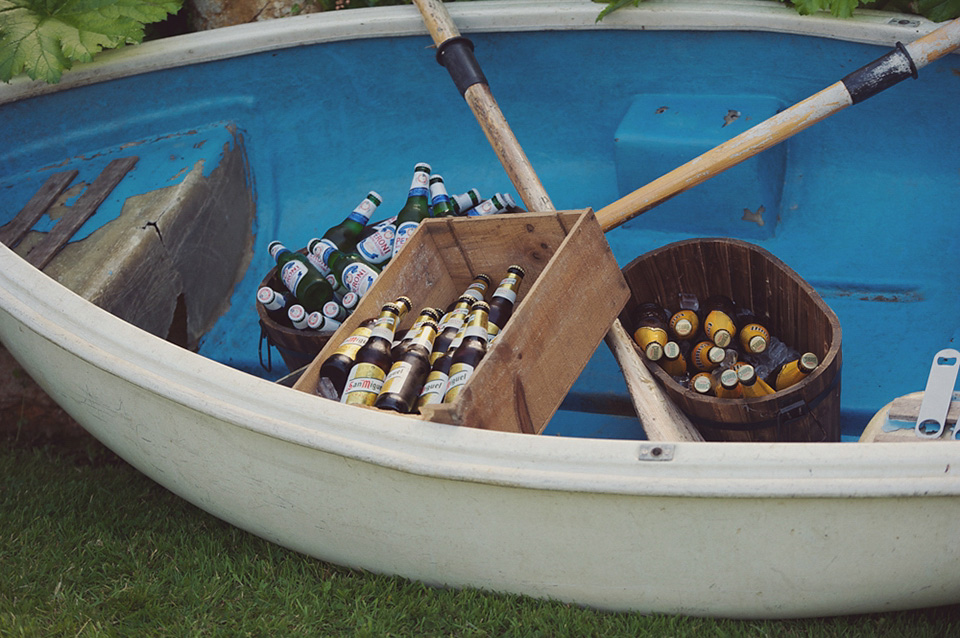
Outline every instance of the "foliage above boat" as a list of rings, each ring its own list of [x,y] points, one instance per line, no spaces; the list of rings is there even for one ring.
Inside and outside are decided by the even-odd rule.
[[[794,7],[801,15],[810,15],[820,11],[828,11],[833,15],[839,17],[850,17],[857,8],[893,11],[918,14],[937,22],[960,17],[960,0],[823,0],[779,0]],[[614,11],[629,6],[638,6],[644,0],[610,0],[598,17],[598,22]],[[605,0],[595,0],[601,3]]]
[[[90,62],[93,55],[106,48],[115,48],[123,44],[142,42],[144,35],[144,25],[166,19],[168,15],[178,12],[183,0],[61,0],[50,2],[43,0],[0,0],[0,80],[7,82],[14,76],[25,72],[31,79],[41,79],[51,83],[58,82],[64,70],[70,69],[74,62]]]

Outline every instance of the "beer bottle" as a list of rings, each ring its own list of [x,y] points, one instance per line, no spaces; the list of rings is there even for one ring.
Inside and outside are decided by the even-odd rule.
[[[425,322],[430,321],[434,322],[436,330],[436,323],[440,320],[442,311],[438,309],[430,307],[425,307],[421,311],[414,323],[406,332],[402,338],[394,346],[392,350],[392,354],[394,361],[399,360],[403,355],[405,351],[420,332],[420,328]],[[436,335],[431,340],[431,348]]]
[[[351,314],[361,298],[355,293],[351,291],[341,297],[340,304],[346,311],[348,315]]]
[[[772,381],[769,383],[777,392],[790,387],[801,381],[817,368],[819,361],[817,355],[811,352],[806,352],[798,358],[783,364],[768,377]]]
[[[485,300],[485,294],[492,282],[491,278],[487,275],[483,273],[475,275],[475,276],[472,282],[464,292],[463,294],[470,296],[474,299],[480,301]]]
[[[401,318],[411,307],[409,299],[401,296],[397,301],[388,303],[383,306],[366,342],[357,353],[344,387],[341,402],[347,404],[373,405],[382,387],[384,379],[392,364],[391,350],[395,329]]]
[[[395,223],[396,233],[394,240],[393,258],[397,255],[423,220],[429,217],[429,206],[428,181],[431,170],[430,164],[418,163],[415,167],[410,189],[406,203],[397,215]]]
[[[507,205],[501,193],[496,193],[494,196],[481,202],[467,212],[466,216],[485,216],[503,213],[507,210]]]
[[[726,356],[726,352],[721,348],[716,346],[710,341],[701,341],[695,345],[691,351],[690,358],[690,362],[694,368],[700,371],[711,371],[719,366],[724,360]]]
[[[481,201],[479,192],[475,187],[465,193],[451,196],[451,202],[455,216],[465,216],[469,210],[478,205]]]
[[[442,403],[448,380],[454,349],[451,348],[437,354],[436,342],[431,357],[431,367],[420,393],[417,403],[418,407],[426,405]]]
[[[719,398],[741,398],[743,395],[738,375],[736,371],[732,368],[728,368],[721,371],[716,380],[714,388],[715,395]]]
[[[753,365],[746,364],[737,368],[736,372],[739,379],[742,391],[743,397],[748,398],[765,396],[774,393],[774,390],[762,379],[757,376]]]
[[[442,177],[441,175],[432,175],[429,180],[429,187],[431,199],[430,208],[430,217],[437,218],[445,217],[454,215],[454,211]]]
[[[362,257],[366,262],[376,266],[388,262],[393,253],[396,231],[394,224],[395,217],[376,224],[373,228],[368,226],[365,233],[361,233],[355,248],[356,253]]]
[[[676,341],[668,341],[663,347],[663,356],[658,362],[665,372],[673,377],[683,377],[687,372],[687,362],[680,346]]]
[[[512,265],[508,267],[507,274],[494,292],[489,303],[488,330],[490,343],[494,340],[512,314],[520,285],[525,274],[524,269],[518,265]]]
[[[267,246],[271,256],[276,260],[281,280],[287,288],[308,311],[320,310],[325,303],[333,298],[333,289],[321,273],[309,262],[305,256],[291,251],[277,241],[273,241]]]
[[[349,315],[348,311],[340,304],[335,301],[331,301],[324,304],[322,311],[323,315],[328,318],[340,322],[346,319]]]
[[[435,363],[438,358],[445,354],[452,344],[455,338],[464,324],[472,304],[476,299],[469,295],[462,295],[451,310],[444,315],[438,326],[439,333],[435,340],[430,358],[431,364]]]
[[[738,336],[740,345],[745,353],[754,354],[759,354],[765,351],[768,346],[770,338],[769,332],[760,322],[752,310],[745,307],[741,306],[736,309],[735,323],[738,329]]]
[[[447,403],[455,401],[485,354],[487,349],[488,335],[487,329],[489,306],[485,301],[475,301],[471,307],[471,313],[469,317],[462,341],[453,354],[443,402]]]
[[[305,309],[301,304],[297,303],[290,306],[287,311],[288,320],[295,329],[302,330],[307,328],[307,313]]]
[[[370,191],[365,197],[342,222],[330,228],[322,235],[322,239],[328,240],[338,249],[345,252],[354,251],[359,235],[382,200],[381,196],[376,191]]]
[[[341,286],[355,293],[361,297],[367,293],[380,273],[380,269],[367,263],[358,255],[354,253],[345,253],[330,245],[326,245],[322,250],[322,259]],[[319,240],[312,240],[308,248],[312,253],[324,246]]]
[[[735,305],[731,299],[722,295],[714,295],[707,299],[701,307],[702,324],[704,333],[715,345],[725,349],[731,342],[736,333],[734,320],[735,312]]]
[[[405,414],[413,411],[427,376],[431,369],[429,358],[434,340],[437,334],[437,325],[435,319],[429,317],[421,323],[416,335],[404,349],[400,359],[395,361],[388,372],[379,395],[374,404],[377,408],[394,410]],[[422,318],[426,313],[421,313]]]
[[[647,359],[651,361],[657,361],[663,356],[663,346],[668,342],[667,323],[668,317],[665,309],[653,302],[646,302],[639,305],[634,312],[634,329],[633,338],[643,351]]]
[[[269,318],[279,324],[287,326],[291,326],[286,309],[297,301],[290,292],[280,293],[267,286],[259,288],[257,295],[258,302],[262,304]]]
[[[689,384],[690,389],[699,395],[708,396],[712,395],[713,391],[713,382],[712,378],[708,372],[699,372],[692,377]]]
[[[321,378],[326,377],[331,381],[338,395],[342,393],[349,373],[354,363],[357,352],[366,343],[376,318],[368,318],[361,323],[338,347],[332,354],[325,359],[321,366],[319,373]]]
[[[325,316],[321,312],[313,311],[307,315],[305,329],[316,330],[318,331],[323,330],[332,330],[339,326],[339,322],[336,322],[336,325],[328,324]]]

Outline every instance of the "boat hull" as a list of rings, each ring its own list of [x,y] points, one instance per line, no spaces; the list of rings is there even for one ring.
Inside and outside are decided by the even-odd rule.
[[[265,380],[177,347],[112,316],[48,278],[5,247],[0,247],[0,339],[36,381],[87,430],[153,480],[217,517],[281,545],[335,563],[451,587],[473,587],[560,600],[603,609],[734,617],[777,618],[886,611],[960,602],[960,551],[951,532],[960,514],[960,453],[952,442],[885,444],[668,443],[510,434],[423,422],[330,402]],[[599,10],[588,2],[563,3],[564,11],[545,11],[534,3],[490,3],[462,9],[462,19],[487,27],[510,16],[519,27]],[[718,3],[726,25],[796,24],[795,19],[768,4]],[[385,33],[422,32],[412,7],[358,13]],[[690,3],[654,3],[648,16],[666,28],[687,28],[702,17]],[[879,21],[849,27],[854,39],[896,34]],[[114,68],[105,63],[73,81],[81,85]],[[49,90],[32,85],[15,87],[20,99]],[[122,55],[116,64],[134,73],[136,59]],[[831,37],[840,37],[845,27],[828,19]],[[186,50],[165,42],[164,55]],[[290,23],[307,31],[320,21]]]

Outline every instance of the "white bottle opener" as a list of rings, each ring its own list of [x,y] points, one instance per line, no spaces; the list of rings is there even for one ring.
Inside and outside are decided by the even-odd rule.
[[[922,438],[939,438],[943,433],[948,412],[960,366],[960,352],[953,349],[944,349],[937,353],[934,357],[921,404],[915,428],[916,436]],[[954,427],[954,438],[957,438],[960,427]]]

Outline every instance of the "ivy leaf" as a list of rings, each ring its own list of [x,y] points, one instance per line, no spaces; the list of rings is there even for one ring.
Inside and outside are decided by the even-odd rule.
[[[180,9],[183,0],[0,0],[0,81],[7,81],[24,71],[33,79],[42,79],[51,83],[58,82],[64,70],[71,68],[73,62],[86,62],[92,60],[94,54],[104,49],[142,41],[145,24],[162,20]]]
[[[607,5],[596,18],[595,22],[599,22],[607,15],[619,9],[629,5],[638,6],[642,0],[610,0]],[[601,0],[593,0],[597,2]]]
[[[832,15],[839,17],[850,17],[858,6],[865,3],[860,0],[793,0],[793,4],[797,10],[802,15],[810,15],[822,10],[829,10]]]

